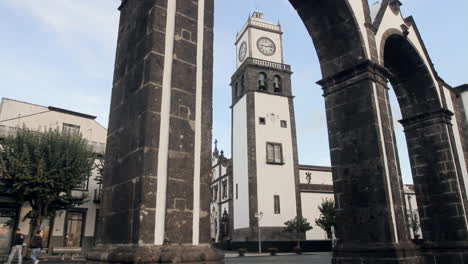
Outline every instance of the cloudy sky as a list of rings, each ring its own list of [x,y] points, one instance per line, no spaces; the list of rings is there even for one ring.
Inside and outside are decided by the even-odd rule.
[[[44,105],[51,105],[98,116],[98,121],[107,127],[117,32],[119,0],[0,0],[0,97],[6,97]],[[281,23],[284,33],[284,47],[285,61],[292,66],[296,113],[300,162],[304,164],[329,165],[328,142],[323,101],[321,89],[315,83],[321,76],[316,54],[309,36],[297,15],[286,0],[216,0],[215,25],[214,125],[214,137],[220,141],[219,145],[230,156],[230,93],[229,80],[235,69],[235,35],[245,22],[250,11],[261,10],[268,20]],[[451,0],[446,2],[421,0],[402,0],[404,16],[413,15],[437,70],[448,83],[455,86],[468,82],[468,31],[467,0]],[[401,126],[396,124],[403,175],[406,182],[411,182],[411,174]],[[401,117],[392,92],[395,120]]]

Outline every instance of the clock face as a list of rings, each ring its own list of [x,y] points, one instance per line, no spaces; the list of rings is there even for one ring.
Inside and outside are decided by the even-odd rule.
[[[239,49],[239,55],[238,53],[239,58],[239,62],[240,60],[241,62],[246,58],[247,52],[247,45],[245,41],[241,44],[241,45]]]
[[[276,47],[273,41],[270,39],[266,37],[262,37],[258,39],[257,43],[257,47],[259,51],[263,54],[267,56],[272,56],[276,51]]]

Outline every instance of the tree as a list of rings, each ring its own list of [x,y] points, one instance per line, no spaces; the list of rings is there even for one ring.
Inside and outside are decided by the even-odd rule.
[[[315,220],[316,225],[317,225],[327,232],[327,236],[331,239],[332,238],[332,234],[331,227],[335,225],[336,223],[336,215],[335,202],[331,199],[323,199],[321,204],[317,207],[321,213],[319,218]]]
[[[286,231],[290,232],[294,232],[296,233],[297,241],[298,242],[297,246],[300,247],[300,242],[301,238],[300,235],[305,233],[313,228],[310,224],[307,219],[299,216],[297,216],[293,219],[289,220],[284,223],[286,226]]]
[[[54,217],[56,212],[79,205],[85,202],[86,198],[84,194],[77,196],[73,194],[73,190],[78,189],[89,179],[94,165],[94,154],[80,134],[56,130],[35,131],[25,128],[20,128],[15,134],[8,137],[0,143],[0,192],[10,196],[19,202],[28,202],[32,210],[25,216],[31,220],[32,235],[38,230],[45,218]]]

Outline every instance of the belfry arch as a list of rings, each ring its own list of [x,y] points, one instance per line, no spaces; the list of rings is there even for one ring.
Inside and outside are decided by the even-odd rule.
[[[323,76],[319,83],[324,91],[337,212],[337,236],[339,240],[332,259],[334,264],[357,263],[464,263],[468,228],[462,223],[466,216],[464,179],[466,172],[465,141],[454,127],[461,117],[453,114],[457,106],[450,89],[436,74],[427,55],[421,53],[422,42],[412,43],[404,40],[420,37],[416,27],[401,17],[399,0],[384,0],[379,5],[370,7],[367,0],[290,0],[307,28],[317,52]],[[212,119],[213,29],[214,0],[122,0],[120,21],[108,136],[101,228],[96,249],[87,256],[91,263],[141,263],[221,261],[221,256],[205,245],[209,242],[209,179]],[[404,113],[403,120],[411,154],[426,148],[438,155],[425,155],[421,162],[412,164],[415,176],[422,166],[424,180],[415,181],[422,214],[424,236],[430,239],[420,248],[410,242],[400,174],[397,159],[392,119],[388,98],[388,79],[392,82]],[[381,42],[389,28],[393,31]],[[384,53],[378,49],[382,42]],[[438,136],[435,142],[430,135]]]

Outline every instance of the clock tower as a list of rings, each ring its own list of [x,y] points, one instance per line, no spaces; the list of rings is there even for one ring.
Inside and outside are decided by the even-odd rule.
[[[295,239],[294,235],[284,231],[284,222],[301,215],[297,146],[293,99],[291,85],[291,67],[283,63],[282,31],[281,26],[264,20],[261,13],[255,12],[249,19],[237,36],[235,45],[237,50],[237,69],[231,79],[232,93],[232,152],[234,207],[233,241],[250,241],[257,240],[259,226],[262,234],[262,240],[270,241]]]

